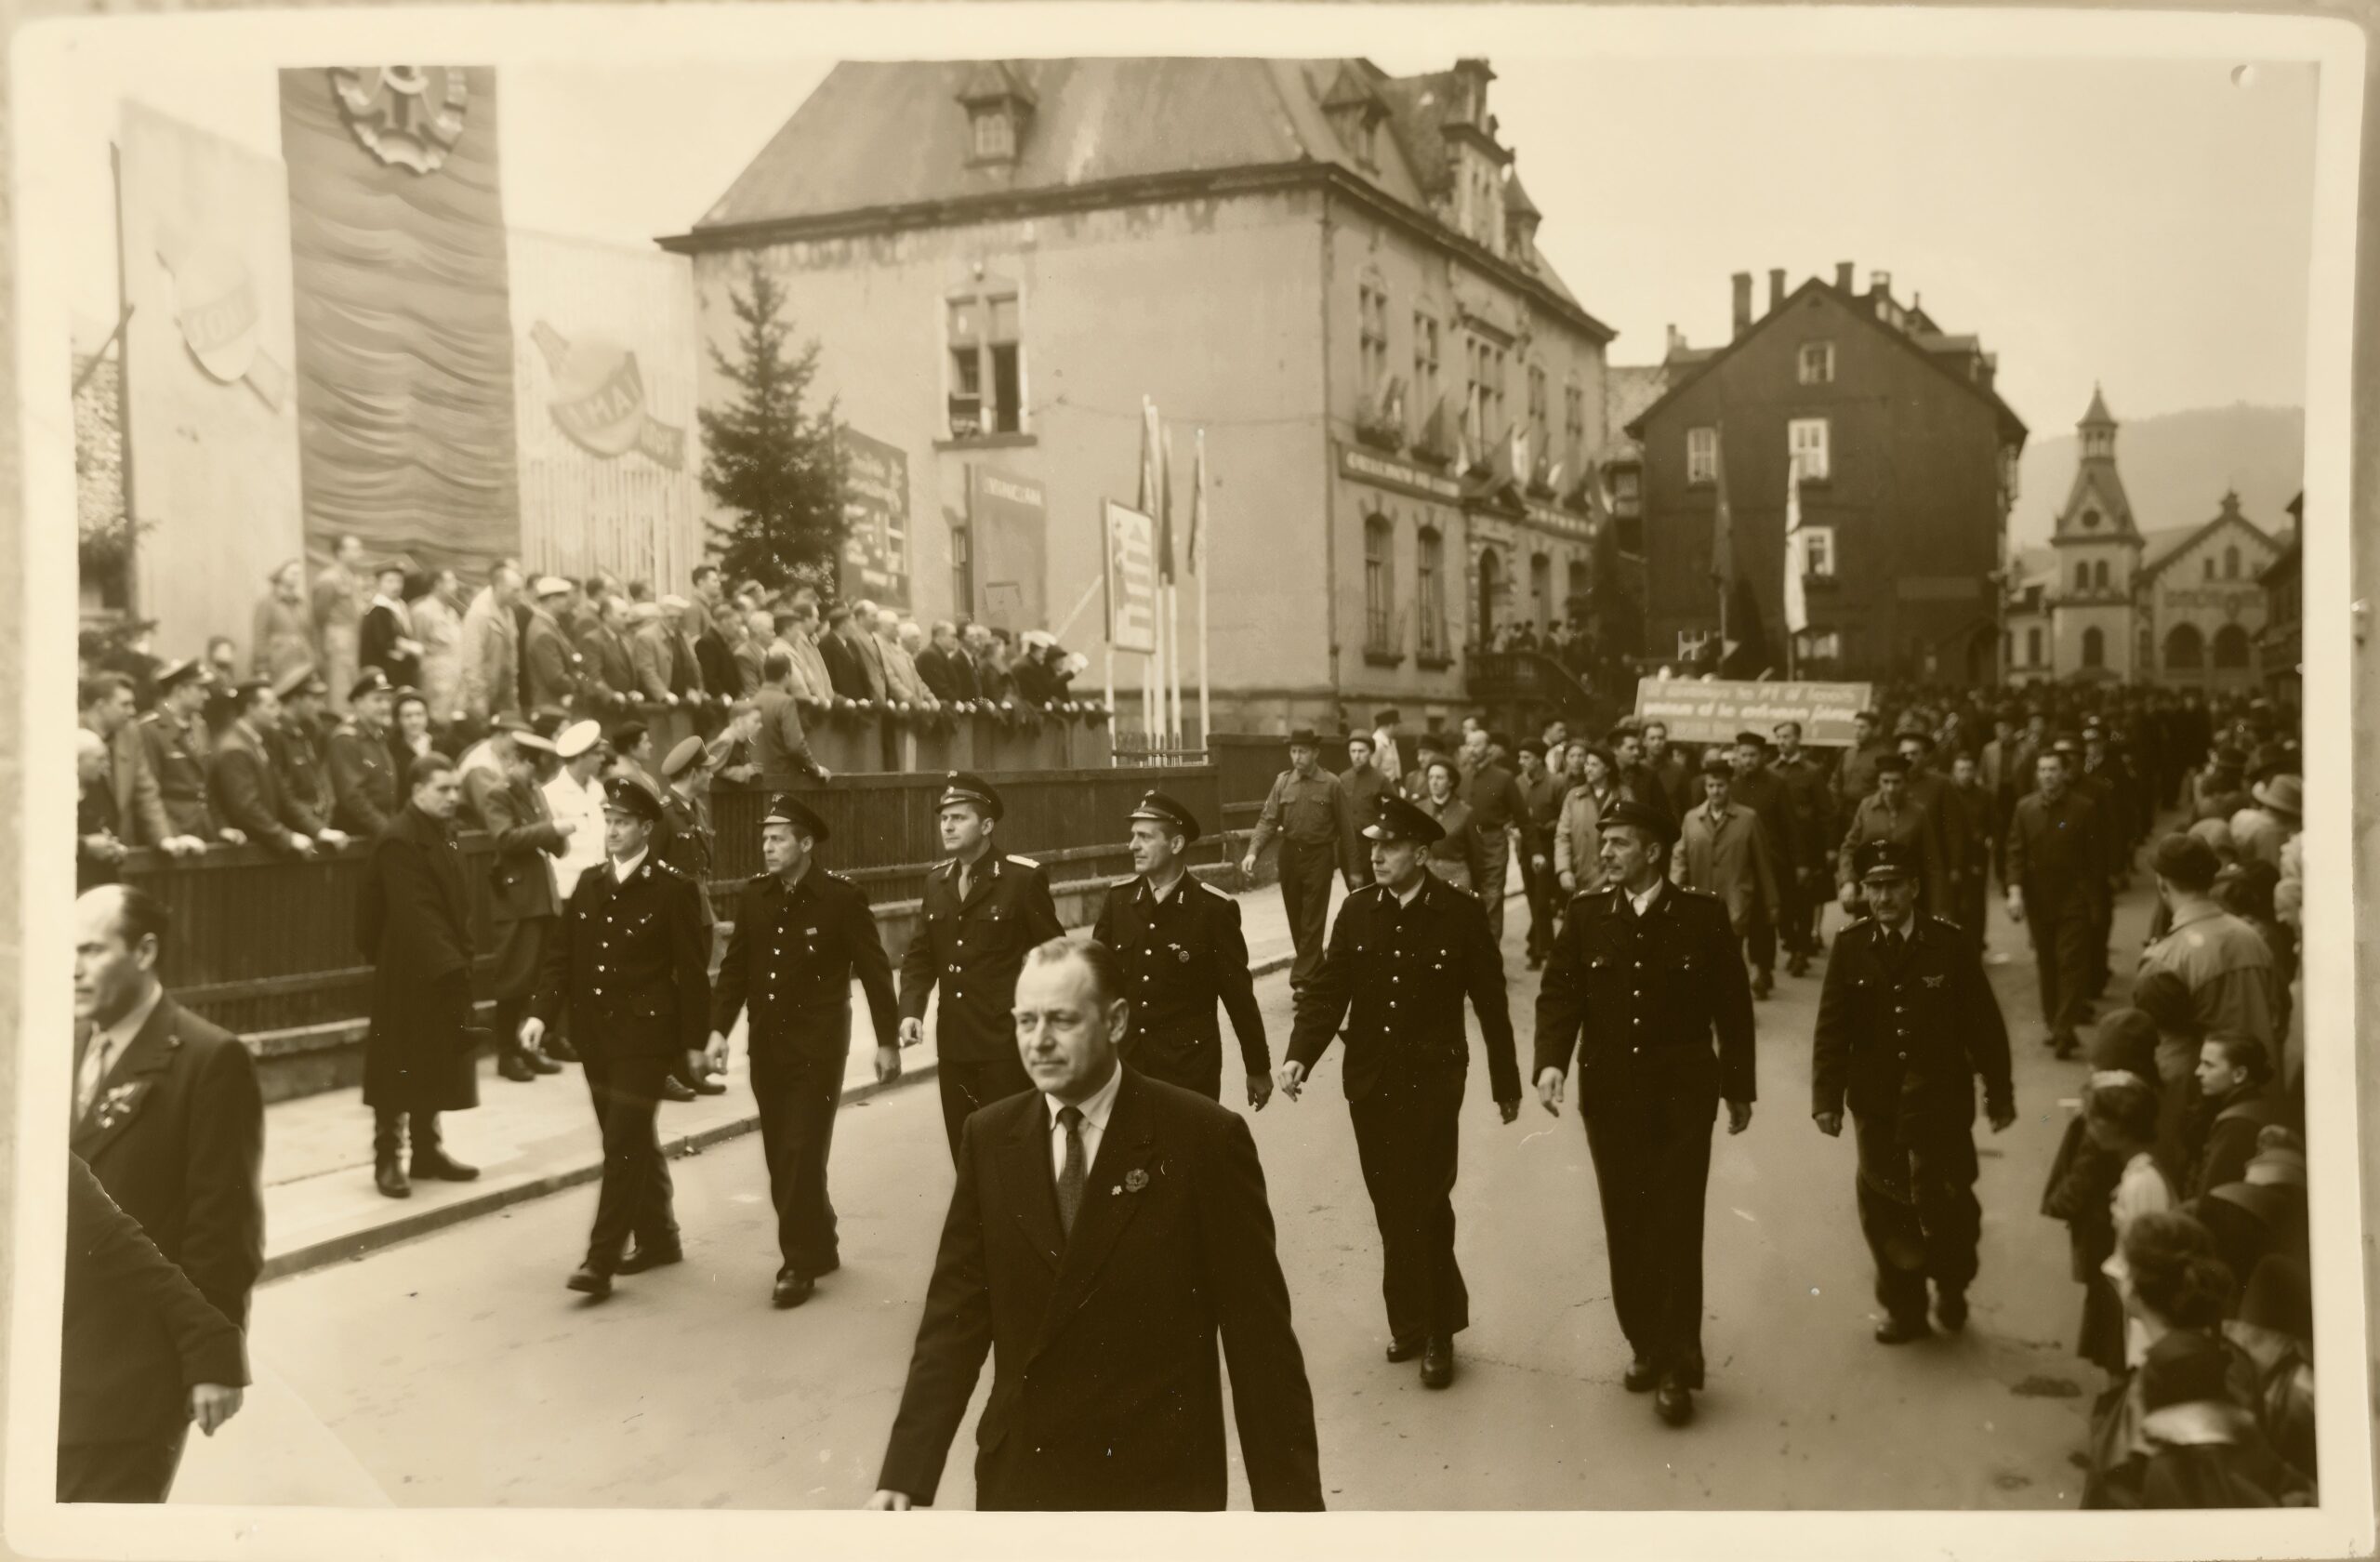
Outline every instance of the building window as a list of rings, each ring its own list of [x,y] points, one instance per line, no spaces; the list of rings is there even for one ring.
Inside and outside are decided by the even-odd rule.
[[[2026,666],[2030,667],[2040,667],[2043,659],[2043,630],[2038,628],[2030,628],[2027,632],[2027,643]]]
[[[2251,643],[2245,628],[2236,623],[2230,623],[2218,629],[2213,639],[2212,655],[2213,667],[2217,670],[2234,670],[2246,668],[2250,664]]]
[[[1473,642],[1484,649],[1491,647],[1498,624],[1500,604],[1503,589],[1503,569],[1501,555],[1491,548],[1482,551],[1478,558],[1476,573],[1477,599],[1472,630]]]
[[[1426,527],[1419,532],[1417,541],[1416,607],[1418,617],[1418,654],[1423,656],[1444,656],[1448,639],[1443,583],[1443,543],[1439,532]]]
[[[2094,585],[2097,589],[2106,590],[2109,586],[2109,565],[2105,560],[2096,563],[2094,567]]]
[[[2105,666],[2105,642],[2102,630],[2097,626],[2084,629],[2081,641],[2082,665],[2087,668],[2099,668]]]
[[[1546,447],[1550,431],[1547,376],[1541,366],[1531,363],[1527,369],[1528,415],[1530,436],[1534,449],[1541,453]]]
[[[950,534],[950,555],[952,570],[952,601],[955,613],[972,616],[974,605],[971,529],[965,523],[952,524]]]
[[[950,358],[949,430],[952,439],[963,439],[1024,431],[1022,349],[1019,332],[1019,299],[1013,292],[987,293],[953,298],[948,303],[948,335]]]
[[[1505,388],[1506,351],[1485,339],[1474,336],[1467,344],[1468,374],[1465,429],[1475,453],[1483,449],[1488,442],[1505,432]]]
[[[1426,420],[1437,408],[1440,393],[1439,323],[1433,315],[1417,311],[1414,316],[1414,404],[1419,417]]]
[[[1014,121],[1005,109],[987,109],[976,113],[972,117],[972,156],[976,162],[1009,162],[1015,156],[1016,147]]]
[[[2081,524],[2085,529],[2093,529],[2099,525],[2102,514],[2095,508],[2085,508],[2081,516]]]
[[[1807,654],[1813,660],[1830,663],[1839,660],[1842,654],[1840,631],[1827,630],[1810,633],[1805,642]]]
[[[1393,565],[1393,527],[1386,518],[1374,514],[1365,522],[1365,571],[1367,618],[1367,649],[1377,652],[1393,652],[1399,649],[1395,621],[1395,597]]]
[[[1834,534],[1831,526],[1818,525],[1805,525],[1801,530],[1805,577],[1812,579],[1832,579],[1836,573]]]
[[[1588,612],[1591,596],[1591,571],[1586,562],[1574,560],[1567,569],[1567,592],[1564,605],[1566,617],[1574,620],[1582,620]]]
[[[1566,385],[1565,436],[1564,454],[1567,459],[1580,464],[1581,469],[1573,475],[1582,476],[1586,449],[1585,422],[1585,400],[1583,389],[1575,379]]]
[[[1718,432],[1716,428],[1689,428],[1686,442],[1686,480],[1691,484],[1706,484],[1716,481],[1718,459]]]
[[[1789,424],[1789,453],[1799,457],[1802,479],[1807,482],[1826,482],[1830,476],[1830,425],[1826,418],[1792,419]]]
[[[1388,298],[1382,286],[1368,282],[1361,286],[1359,298],[1360,318],[1361,386],[1367,399],[1377,394],[1388,378]]]
[[[2211,554],[2202,558],[2202,578],[2207,581],[2212,581],[2215,579],[2216,567],[2215,559]]]
[[[2090,570],[2088,563],[2080,562],[2076,564],[2074,589],[2077,593],[2086,593],[2090,589]]]
[[[2237,546],[2226,548],[2224,558],[2224,578],[2233,580],[2240,578],[2241,563],[2241,556]]]
[[[1799,382],[1804,385],[1821,385],[1833,383],[1835,367],[1834,348],[1832,342],[1813,342],[1801,345],[1799,355]]]

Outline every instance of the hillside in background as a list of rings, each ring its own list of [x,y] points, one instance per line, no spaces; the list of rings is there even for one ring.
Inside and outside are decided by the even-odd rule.
[[[2116,439],[2117,460],[2141,531],[2151,532],[2212,519],[2227,488],[2237,488],[2245,516],[2270,534],[2287,527],[2285,507],[2303,486],[2304,419],[2302,409],[2241,406],[2198,409],[2122,423]],[[2078,459],[2078,439],[2069,428],[2050,437],[2031,437],[2021,458],[2019,496],[2010,525],[2011,547],[2023,548],[2045,542],[2073,478]]]

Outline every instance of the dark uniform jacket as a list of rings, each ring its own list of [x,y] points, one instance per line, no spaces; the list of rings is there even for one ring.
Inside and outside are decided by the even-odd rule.
[[[1746,970],[1726,907],[1716,897],[1663,883],[1647,912],[1639,918],[1625,892],[1616,888],[1574,895],[1546,967],[1537,1004],[1533,1074],[1567,1069],[1575,1047],[1580,1059],[1580,1105],[1648,1091],[1688,1100],[1717,1098],[1748,1104],[1755,1099],[1754,1020]]]
[[[1466,996],[1480,1020],[1495,1101],[1518,1100],[1520,1085],[1501,961],[1480,902],[1425,871],[1420,891],[1408,907],[1384,884],[1354,893],[1342,906],[1321,969],[1299,999],[1288,1059],[1309,1071],[1345,1025],[1344,1091],[1350,1101],[1367,1097],[1388,1071],[1441,1071],[1459,1078],[1468,1069],[1469,1049],[1462,1009]]]
[[[1113,950],[1122,963],[1131,1010],[1121,1052],[1142,1073],[1190,1089],[1208,1090],[1221,1071],[1221,1033],[1217,1014],[1218,1000],[1230,1016],[1246,1070],[1251,1078],[1270,1071],[1264,1024],[1256,1000],[1237,903],[1184,870],[1170,895],[1159,901],[1144,879],[1136,876],[1110,887],[1094,923],[1093,936]]]
[[[615,864],[608,861],[583,872],[564,909],[560,935],[549,939],[532,1013],[549,1026],[567,1005],[573,1045],[612,1062],[633,1057],[680,1060],[682,1053],[704,1048],[710,1020],[709,950],[693,882],[650,849],[625,882],[614,885]]]
[[[195,719],[183,722],[162,708],[151,710],[138,720],[147,754],[149,773],[153,776],[168,827],[175,835],[190,835],[213,842],[220,827],[210,808],[206,760],[208,748],[203,725]]]
[[[1245,1119],[1195,1093],[1125,1070],[1070,1234],[1059,1223],[1047,1097],[1033,1090],[987,1105],[966,1123],[958,1158],[957,1182],[879,1485],[930,1502],[988,1350],[995,1377],[977,1427],[976,1491],[980,1509],[1185,1511],[1224,1508],[1230,1489],[1216,1339],[1220,1333],[1252,1506],[1259,1510],[1319,1510],[1323,1505],[1311,1394],[1278,1259],[1262,1169]]]
[[[1772,767],[1765,766],[1735,777],[1730,795],[1732,803],[1751,810],[1765,829],[1774,869],[1780,880],[1790,880],[1811,857],[1810,839],[1804,835],[1804,825],[1785,778]]]
[[[251,841],[283,850],[294,850],[294,838],[308,821],[283,790],[272,759],[262,738],[242,721],[227,726],[217,742],[208,775],[211,811],[221,824],[243,831]]]
[[[343,831],[367,837],[377,836],[400,811],[399,784],[390,740],[385,732],[366,730],[351,719],[337,725],[327,742],[334,803],[333,823]]]
[[[696,885],[702,924],[706,930],[715,925],[716,918],[708,894],[715,853],[715,835],[707,808],[699,800],[690,799],[670,785],[662,791],[666,834],[655,836],[655,845],[668,862]]]
[[[1395,788],[1377,766],[1368,764],[1358,770],[1353,768],[1339,776],[1341,805],[1347,819],[1344,827],[1348,834],[1359,837],[1362,830],[1376,821],[1381,801]],[[1360,867],[1365,854],[1359,845],[1356,850]]]
[[[2111,854],[2105,822],[2093,799],[2071,786],[2054,804],[2038,791],[2018,800],[2008,836],[2005,881],[2024,892],[2029,917],[2037,907],[2044,913],[2071,898],[2077,904],[2096,908],[2108,898]]]
[[[1813,1069],[1813,1114],[1840,1113],[1845,1103],[1863,1119],[1895,1115],[1907,1128],[1964,1131],[1975,1119],[1975,1079],[1982,1076],[1987,1104],[1997,1111],[2012,1103],[2010,1053],[2003,1020],[1971,939],[1948,921],[1916,911],[1907,948],[1895,952],[1884,925],[1871,916],[1857,919],[1840,933],[1827,964],[1817,1021]]]
[[[311,837],[331,823],[333,802],[324,755],[322,730],[314,724],[288,715],[263,737],[281,788],[301,822],[296,827]]]
[[[942,989],[936,1046],[940,1058],[966,1062],[990,1061],[1015,1054],[1014,992],[1017,975],[1030,948],[1064,933],[1044,871],[1029,858],[987,853],[976,863],[965,902],[959,900],[956,859],[929,872],[921,900],[923,922],[906,951],[901,968],[900,1012],[904,1018],[923,1020],[930,992],[939,984]]]
[[[87,1165],[71,1154],[68,1158],[67,1239],[60,1368],[59,1444],[69,1445],[165,1439],[184,1421],[187,1389],[202,1383],[241,1387],[250,1383],[242,1330],[223,1316],[110,1196]]]
[[[1834,801],[1826,772],[1813,756],[1805,750],[1796,761],[1778,761],[1767,768],[1780,782],[1796,835],[1791,850],[1795,869],[1817,869],[1822,873],[1830,870],[1829,851],[1840,835],[1835,824]]]
[[[1540,849],[1533,817],[1516,775],[1497,764],[1483,764],[1459,792],[1471,810],[1473,829],[1480,836],[1484,853],[1490,861],[1505,853],[1504,836],[1508,827],[1516,827],[1520,835],[1519,853],[1523,862]]]
[[[865,889],[813,862],[790,890],[775,873],[749,879],[742,890],[723,960],[713,989],[710,1029],[724,1036],[748,1003],[748,1046],[755,1058],[779,1053],[830,1060],[847,1054],[851,1030],[850,984],[856,976],[866,997],[879,1049],[898,1046],[898,1013],[890,963]]]
[[[561,907],[555,873],[549,859],[564,855],[569,843],[553,820],[542,790],[534,781],[514,785],[497,773],[475,768],[467,782],[481,827],[492,837],[496,851],[488,858],[491,921],[501,924],[559,915]]]

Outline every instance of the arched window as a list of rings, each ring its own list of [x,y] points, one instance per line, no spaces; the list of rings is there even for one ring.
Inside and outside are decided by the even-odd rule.
[[[2078,563],[2076,566],[2074,586],[2077,592],[2084,592],[2090,589],[2090,568],[2088,563]]]
[[[2204,666],[2204,642],[2201,631],[2193,624],[2182,623],[2175,626],[2165,638],[2163,664],[2167,670],[2198,670]]]
[[[1502,568],[1500,554],[1490,547],[1480,553],[1477,569],[1477,600],[1473,631],[1474,642],[1483,647],[1492,645],[1497,625],[1497,603],[1501,592]]]
[[[2215,633],[2213,642],[2213,666],[2218,670],[2232,670],[2247,668],[2250,665],[2251,644],[2247,631],[2239,623],[2226,625]]]
[[[1377,513],[1365,521],[1365,576],[1367,613],[1367,648],[1378,652],[1401,651],[1395,622],[1392,523]]]
[[[2103,631],[2095,626],[2084,629],[2081,642],[2082,664],[2086,668],[2099,668],[2105,666],[2105,645]]]
[[[2224,557],[2224,578],[2236,580],[2240,577],[2241,566],[2241,556],[2239,549],[2235,546],[2226,547]]]

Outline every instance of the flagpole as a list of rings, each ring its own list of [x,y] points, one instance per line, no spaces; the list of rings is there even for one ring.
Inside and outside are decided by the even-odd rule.
[[[1170,677],[1170,729],[1176,748],[1182,746],[1184,738],[1179,619],[1178,585],[1168,585],[1167,591],[1168,635],[1170,650],[1169,669]]]
[[[1197,573],[1198,646],[1198,695],[1201,722],[1201,748],[1212,761],[1210,682],[1208,666],[1209,644],[1208,632],[1207,557],[1212,547],[1208,534],[1213,518],[1206,510],[1206,472],[1203,429],[1197,433],[1197,483],[1194,500],[1194,523],[1197,549],[1192,563]]]

